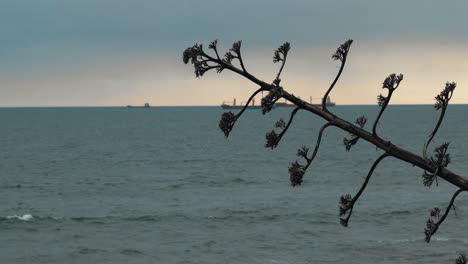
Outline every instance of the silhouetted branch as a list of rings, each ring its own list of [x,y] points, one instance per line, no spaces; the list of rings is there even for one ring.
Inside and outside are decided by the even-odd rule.
[[[215,40],[211,42],[209,46],[209,49],[215,50],[214,51],[218,60],[222,60],[221,59],[218,52],[217,47],[217,40]]]
[[[342,196],[341,201],[342,206],[341,216],[348,214],[346,218],[341,220],[343,225],[347,225],[355,203],[364,190],[376,166],[384,157],[391,156],[403,161],[407,162],[424,170],[424,184],[428,186],[439,177],[459,188],[452,198],[444,216],[440,217],[440,210],[433,210],[433,219],[428,220],[426,234],[426,238],[432,236],[446,217],[456,197],[460,192],[468,190],[468,179],[454,173],[446,168],[450,161],[449,154],[447,154],[448,142],[436,148],[436,156],[429,158],[425,155],[428,146],[433,139],[443,119],[449,101],[455,87],[455,83],[447,83],[445,88],[436,98],[435,109],[442,109],[442,113],[434,130],[430,135],[424,147],[423,155],[420,156],[401,148],[379,137],[376,132],[376,127],[391,98],[394,91],[403,79],[403,75],[392,74],[383,81],[383,88],[388,89],[388,96],[378,95],[378,104],[382,107],[373,125],[372,133],[363,129],[364,122],[356,122],[356,125],[341,118],[329,112],[326,107],[326,100],[340,77],[343,70],[352,40],[347,40],[332,56],[333,60],[341,60],[341,66],[333,82],[326,92],[322,102],[321,108],[304,101],[285,90],[279,85],[280,81],[279,77],[283,68],[287,52],[275,52],[274,60],[284,62],[274,82],[270,84],[259,79],[246,71],[240,53],[240,42],[236,42],[223,59],[219,59],[215,40],[209,47],[215,51],[216,58],[205,53],[200,43],[186,49],[183,54],[183,63],[191,62],[195,70],[195,76],[200,77],[209,70],[215,69],[219,73],[226,69],[236,73],[246,78],[261,87],[256,93],[260,91],[269,91],[268,95],[262,99],[262,113],[268,113],[280,98],[284,98],[299,108],[312,113],[326,120],[327,124],[321,129],[314,152],[308,159],[308,148],[304,147],[298,151],[297,155],[306,159],[306,164],[302,165],[297,161],[291,164],[288,169],[292,186],[296,186],[302,183],[304,174],[316,155],[319,147],[323,131],[329,125],[335,126],[353,135],[351,139],[345,142],[347,149],[356,143],[358,139],[365,140],[385,152],[373,165],[362,187],[353,199],[350,194]],[[239,116],[231,112],[223,113],[219,126],[227,137]],[[271,143],[268,147],[277,144],[279,135],[274,132],[269,135]],[[291,124],[279,121],[276,125],[284,130]],[[242,68],[235,67],[231,64],[233,59],[239,59]],[[283,47],[284,51],[289,50],[289,44],[287,49]]]
[[[432,184],[435,179],[437,183],[437,175],[439,171],[443,168],[446,168],[451,161],[450,155],[447,152],[449,144],[450,143],[443,143],[443,144],[439,146],[434,150],[435,154],[435,156],[428,159],[430,163],[433,170],[433,173],[428,172],[424,171],[423,176],[423,182],[425,186],[431,187]]]
[[[333,89],[341,75],[344,68],[349,50],[353,40],[349,39],[344,43],[339,46],[337,50],[333,55],[332,53],[332,59],[341,61],[341,65],[339,70],[334,80],[326,92],[323,98],[322,99],[322,108],[323,110],[328,112],[326,105],[326,101],[332,89]]]
[[[292,186],[294,187],[298,185],[301,185],[303,181],[303,177],[308,168],[316,156],[318,152],[320,145],[323,133],[326,128],[334,124],[332,122],[328,122],[322,126],[319,132],[314,150],[310,158],[308,156],[308,148],[304,146],[297,151],[297,156],[303,157],[306,161],[306,165],[301,165],[297,160],[291,164],[288,170],[290,175],[290,181]]]
[[[425,143],[423,151],[423,157],[427,158],[427,150],[428,146],[432,141],[438,130],[442,122],[447,108],[450,100],[453,94],[453,92],[456,87],[456,83],[452,82],[452,83],[447,82],[444,89],[440,92],[440,94],[435,97],[436,102],[434,106],[437,110],[442,109],[441,112],[440,116],[436,125],[434,129],[431,134],[430,134],[427,142]]]
[[[273,60],[274,63],[281,62],[281,66],[277,75],[273,82],[275,85],[279,86],[280,82],[281,81],[280,76],[284,67],[287,57],[288,53],[290,49],[290,43],[288,42],[286,42],[282,45],[276,50],[275,51],[274,55]]]
[[[268,89],[261,87],[251,95],[247,102],[243,107],[240,112],[235,115],[231,111],[223,113],[222,117],[219,123],[219,127],[223,132],[226,138],[227,138],[232,130],[234,125],[237,120],[243,113],[250,104],[250,103],[257,94]]]
[[[346,138],[343,139],[343,142],[347,151],[349,151],[353,145],[354,145],[358,142],[359,138],[359,137],[353,134],[351,134],[351,138],[350,139]],[[364,116],[360,116],[362,117],[357,118],[355,122],[361,129],[364,128],[365,125],[367,121],[367,118]]]
[[[264,97],[261,99],[262,113],[265,114],[271,111],[273,108],[275,104],[282,96],[282,88],[279,86],[274,85],[270,90],[269,88],[269,93]]]
[[[443,222],[446,218],[451,209],[454,205],[454,202],[456,198],[461,192],[466,191],[462,189],[458,189],[453,195],[448,206],[447,207],[445,212],[443,216],[441,218],[440,215],[440,209],[436,207],[431,212],[431,217],[427,220],[426,224],[426,228],[424,230],[425,236],[425,240],[426,242],[430,242],[431,237],[435,234],[439,227]]]
[[[380,139],[376,132],[376,127],[382,115],[390,101],[393,93],[398,87],[400,83],[403,79],[403,75],[399,73],[398,77],[395,73],[392,73],[384,80],[382,88],[387,89],[388,89],[388,93],[387,97],[386,97],[381,94],[377,97],[378,105],[382,107],[375,121],[372,129],[373,133],[374,136]]]
[[[267,142],[264,147],[273,149],[277,146],[281,139],[287,131],[289,128],[292,122],[295,115],[296,115],[297,111],[301,109],[300,107],[296,107],[291,113],[288,123],[285,123],[284,120],[280,119],[281,120],[277,122],[275,126],[279,128],[283,128],[279,135],[273,130],[270,132],[266,134],[266,142]]]
[[[310,158],[309,157],[309,162],[307,166],[308,167],[312,161],[313,161],[317,154],[319,149],[323,133],[326,128],[330,126],[335,125],[331,122],[327,122],[329,123],[324,124],[321,128],[318,134],[316,145],[315,144],[314,150]]]
[[[424,158],[401,148],[389,142],[377,137],[353,124],[334,115],[318,107],[308,103],[289,93],[281,87],[266,83],[254,76],[241,70],[236,67],[221,60],[214,58],[203,52],[200,44],[197,44],[185,50],[183,58],[185,63],[191,61],[195,68],[198,65],[193,61],[196,61],[200,58],[207,59],[212,62],[217,63],[219,67],[230,70],[246,78],[269,91],[273,89],[279,89],[280,96],[303,109],[312,113],[328,121],[333,121],[335,125],[343,130],[355,135],[372,144],[386,152],[390,155],[401,160],[414,165],[422,169],[433,173],[434,171],[429,162]],[[438,176],[450,183],[460,188],[468,190],[468,180],[456,174],[445,168],[438,171]],[[332,58],[341,58],[338,54]]]
[[[363,184],[358,192],[353,199],[350,194],[348,194],[341,196],[340,201],[340,205],[339,209],[340,213],[340,224],[346,227],[348,226],[348,223],[350,218],[352,214],[353,208],[355,204],[365,189],[374,171],[377,166],[384,158],[390,156],[386,153],[384,153],[376,160],[369,171],[367,176]],[[348,215],[344,218],[341,217],[344,216],[347,214]]]
[[[231,47],[231,51],[235,53],[237,55],[234,57],[238,59],[242,69],[246,74],[247,72],[247,71],[244,65],[244,64],[241,53],[241,41],[239,41],[234,43],[232,49]]]
[[[465,255],[466,254],[461,254],[456,260],[456,264],[467,264],[467,259]]]

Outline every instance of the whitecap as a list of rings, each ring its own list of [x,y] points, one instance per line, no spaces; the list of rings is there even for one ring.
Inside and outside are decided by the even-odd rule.
[[[432,237],[431,240],[437,241],[441,241],[446,242],[444,241],[449,241],[449,238],[439,237]]]
[[[6,219],[16,219],[24,221],[28,221],[33,219],[33,216],[30,214],[25,214],[22,216],[15,215],[9,216],[7,216]]]

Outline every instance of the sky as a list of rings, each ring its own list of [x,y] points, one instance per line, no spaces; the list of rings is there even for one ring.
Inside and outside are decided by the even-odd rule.
[[[272,63],[273,51],[285,41],[291,42],[291,50],[282,77],[282,86],[287,90],[305,99],[311,96],[318,101],[331,83],[339,67],[339,62],[331,60],[331,55],[339,45],[348,39],[354,39],[344,73],[332,93],[332,100],[339,104],[375,104],[377,95],[382,92],[382,81],[391,73],[403,73],[405,78],[392,98],[393,104],[433,104],[433,99],[444,87],[447,81],[458,83],[451,103],[468,104],[468,1],[398,0],[387,1],[371,0],[241,0],[233,1],[210,0],[0,0],[0,107],[33,106],[106,106],[141,105],[147,102],[155,106],[184,105],[219,105],[222,101],[245,100],[257,87],[240,76],[227,72],[208,72],[201,78],[196,78],[190,65],[182,64],[182,51],[196,43],[207,44],[217,38],[220,50],[228,50],[234,41],[242,40],[242,50],[247,69],[260,79],[271,83],[279,67]]]

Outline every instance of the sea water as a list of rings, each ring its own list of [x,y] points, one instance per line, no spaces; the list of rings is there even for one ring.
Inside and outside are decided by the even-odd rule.
[[[304,145],[313,148],[323,120],[309,113],[299,111],[290,129],[275,150],[265,149],[265,133],[272,130],[276,121],[289,118],[290,108],[277,108],[265,116],[258,110],[247,110],[227,140],[217,125],[223,110],[218,107],[156,107],[151,109],[124,108],[0,108],[0,263],[298,263],[452,263],[460,253],[468,253],[468,195],[462,193],[456,201],[456,215],[453,210],[428,245],[424,240],[423,228],[433,206],[445,209],[456,188],[439,179],[431,188],[423,187],[421,169],[393,158],[387,158],[378,166],[365,191],[356,205],[348,228],[339,225],[338,202],[342,194],[356,194],[372,164],[382,152],[362,139],[347,153],[342,140],[349,134],[332,127],[326,129],[318,155],[307,172],[302,186],[292,188],[289,182],[288,165],[297,159],[296,150]],[[419,154],[440,113],[431,106],[389,106],[378,125],[378,133],[384,138],[408,150]],[[449,153],[453,159],[448,169],[468,177],[468,105],[451,105],[441,128],[429,150],[444,142],[450,142]],[[329,110],[350,121],[365,114],[369,119],[366,129],[370,130],[379,110],[378,106],[337,106]]]

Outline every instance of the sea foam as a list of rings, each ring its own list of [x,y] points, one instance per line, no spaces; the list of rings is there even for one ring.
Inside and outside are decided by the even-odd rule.
[[[15,215],[9,216],[7,216],[6,219],[16,219],[24,221],[28,221],[33,219],[33,216],[30,214],[25,214],[22,216]]]

